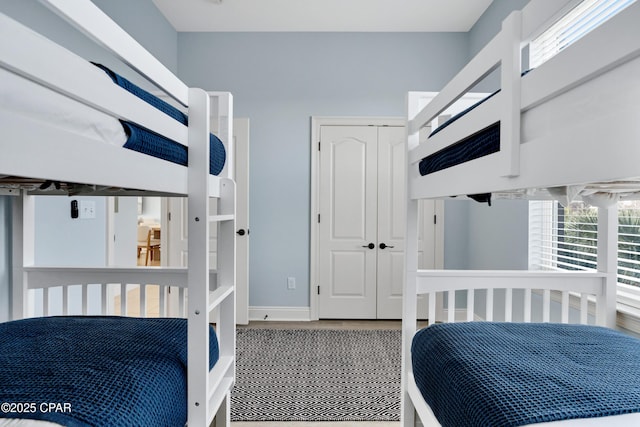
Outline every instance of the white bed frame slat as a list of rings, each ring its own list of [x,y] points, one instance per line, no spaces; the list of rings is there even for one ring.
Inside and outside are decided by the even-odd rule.
[[[567,291],[563,291],[562,293],[561,310],[561,323],[569,323],[569,292]]]
[[[63,295],[62,296],[63,302],[63,306],[62,311],[63,315],[68,315],[69,311],[68,306],[68,287],[63,287],[62,290]]]
[[[120,315],[122,316],[126,316],[127,314],[128,298],[127,290],[128,287],[126,283],[122,283],[120,287]]]
[[[101,287],[101,315],[105,315],[109,314],[108,311],[107,298],[108,284],[102,282]]]
[[[81,294],[82,302],[82,315],[87,315],[88,311],[88,284],[82,284],[81,286],[81,290],[82,296]]]
[[[551,294],[549,289],[545,289],[544,291],[543,289],[543,322],[547,323],[550,322],[551,302]]]
[[[506,322],[511,322],[512,320],[513,308],[513,289],[509,288],[508,287],[505,291],[505,299],[504,318]]]
[[[531,309],[532,297],[532,290],[528,288],[524,290],[524,295],[523,310],[524,322],[528,322],[527,323],[531,322],[532,308]]]
[[[581,293],[580,298],[580,323],[583,324],[587,324],[588,320],[588,294],[586,293]]]

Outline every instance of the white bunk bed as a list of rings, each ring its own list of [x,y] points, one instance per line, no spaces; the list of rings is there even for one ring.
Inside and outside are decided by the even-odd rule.
[[[200,89],[189,88],[90,1],[42,0],[45,5],[161,90],[184,108],[189,118],[188,125],[182,124],[116,85],[91,63],[0,13],[0,80],[3,84],[0,100],[0,127],[4,130],[0,160],[0,193],[13,195],[13,247],[12,320],[0,326],[31,325],[40,319],[28,319],[35,289],[42,295],[42,313],[48,316],[53,293],[61,289],[63,316],[43,317],[44,324],[68,318],[87,319],[86,314],[96,314],[95,319],[106,322],[125,319],[128,289],[139,288],[141,318],[146,316],[146,290],[149,283],[160,287],[160,317],[167,316],[167,288],[177,289],[179,298],[178,320],[187,342],[176,350],[184,359],[182,382],[185,401],[181,402],[177,393],[168,397],[172,405],[183,406],[187,425],[230,425],[230,390],[234,383],[235,357],[235,188],[232,166],[232,95],[225,92],[208,93]],[[39,194],[43,183],[50,187],[48,193],[117,196],[161,195],[188,198],[188,268],[53,268],[34,265],[34,194]],[[188,166],[183,166],[122,147],[119,120],[128,121],[189,148]],[[16,425],[15,413],[33,412],[26,423],[47,420],[42,415],[48,412],[77,415],[78,406],[50,408],[26,405],[44,403],[24,394],[3,403],[0,425]],[[225,145],[226,163],[217,176],[210,174],[211,118],[218,120],[220,138]],[[209,229],[212,225],[218,227],[216,271],[209,268]],[[113,286],[120,290],[120,316],[114,317],[107,299]],[[70,294],[80,294],[83,316],[66,316],[72,311],[69,301]],[[36,102],[16,101],[9,89],[34,97]],[[217,198],[217,212],[209,212],[209,198]],[[99,133],[116,133],[116,139],[99,140]],[[100,313],[88,312],[92,300],[101,307]],[[120,338],[105,343],[117,349]],[[134,319],[134,322],[152,322],[165,319]],[[89,338],[101,346],[101,335]],[[106,419],[93,425],[115,425]],[[77,426],[89,421],[80,414]],[[128,424],[148,425],[130,418]],[[106,125],[95,125],[93,119],[106,121]],[[160,328],[160,324],[148,323],[150,329]],[[67,405],[68,401],[47,401]],[[125,375],[121,381],[130,382]]]
[[[438,94],[410,92],[407,98],[408,135],[407,148],[407,218],[403,326],[402,371],[402,422],[405,427],[414,426],[416,412],[425,426],[452,425],[639,425],[640,417],[636,409],[625,409],[629,414],[583,419],[574,414],[558,421],[543,417],[526,422],[474,424],[478,417],[456,424],[444,413],[455,406],[481,416],[490,410],[489,405],[470,407],[452,400],[444,404],[431,395],[427,397],[418,385],[418,363],[429,365],[437,374],[422,381],[443,380],[440,391],[457,387],[463,382],[491,383],[488,377],[498,373],[460,378],[459,360],[448,359],[449,351],[459,344],[476,343],[468,328],[508,328],[512,335],[529,327],[581,329],[584,325],[563,325],[567,323],[587,324],[588,331],[613,331],[616,313],[617,234],[617,208],[611,203],[599,208],[597,272],[417,270],[417,203],[419,199],[485,195],[509,198],[548,199],[552,193],[577,191],[578,195],[615,194],[613,198],[638,198],[640,170],[640,129],[637,118],[640,107],[640,86],[637,81],[640,64],[640,3],[633,4],[541,66],[522,76],[522,48],[578,2],[577,1],[531,0],[522,11],[514,12],[504,21],[501,32]],[[420,175],[420,162],[479,133],[497,122],[499,148],[495,152]],[[425,139],[431,125],[438,124],[439,116],[454,114],[474,103],[465,98],[466,92],[500,66],[500,92],[461,116],[437,133]],[[420,333],[435,342],[441,339],[437,330],[454,331],[458,340],[442,350],[427,346],[420,350],[416,341]],[[418,295],[428,295],[428,327],[418,331],[417,299]],[[637,356],[637,340],[615,333],[616,337],[631,339]],[[492,347],[502,347],[503,341],[493,341]],[[543,328],[549,339],[556,333]]]

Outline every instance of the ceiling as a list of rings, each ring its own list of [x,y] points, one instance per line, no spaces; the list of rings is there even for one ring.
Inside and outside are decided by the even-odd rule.
[[[468,32],[493,0],[178,0],[152,0],[177,31],[182,32],[273,32],[303,31],[322,32],[326,31],[345,32]]]

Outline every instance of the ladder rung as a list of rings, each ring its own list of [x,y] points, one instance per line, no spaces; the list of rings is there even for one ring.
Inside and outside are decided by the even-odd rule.
[[[213,215],[209,217],[209,221],[212,222],[218,222],[234,220],[235,219],[235,215],[231,214],[228,214],[224,215]]]
[[[233,293],[234,288],[231,286],[221,286],[214,291],[210,292],[209,297],[209,307],[208,311],[209,313],[231,294]]]

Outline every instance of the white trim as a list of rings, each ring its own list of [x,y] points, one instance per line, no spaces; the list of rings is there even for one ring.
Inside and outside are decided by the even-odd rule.
[[[281,307],[259,306],[249,306],[249,321],[308,321],[312,320],[310,316],[310,307]]]

